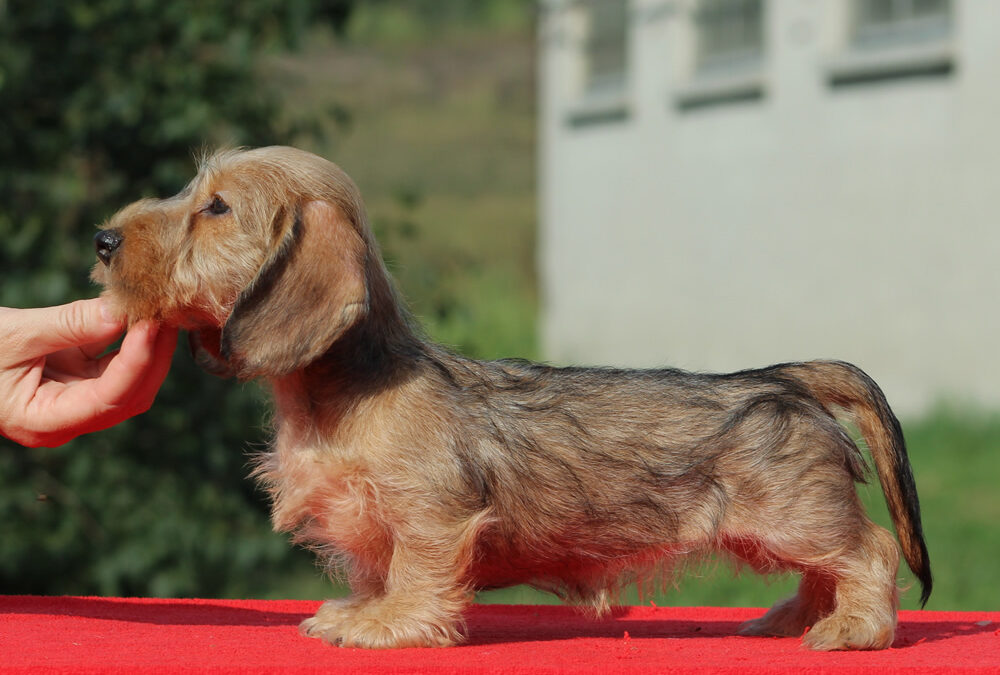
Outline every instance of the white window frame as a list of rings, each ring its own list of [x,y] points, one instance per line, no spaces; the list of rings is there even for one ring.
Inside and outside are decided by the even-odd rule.
[[[766,90],[764,70],[768,46],[767,22],[768,0],[699,0],[690,5],[689,23],[693,38],[692,70],[687,83],[675,88],[673,95],[674,102],[679,109],[686,110],[733,103],[758,101],[764,97]],[[706,13],[710,16],[713,11],[722,14],[738,11],[741,6],[757,5],[757,25],[748,29],[758,33],[756,39],[742,39],[744,46],[740,46],[741,39],[734,40],[736,46],[730,49],[714,49],[706,44]],[[733,20],[729,30],[747,31],[746,24],[741,28],[738,20]]]
[[[593,123],[619,122],[629,118],[630,57],[631,9],[631,0],[573,0],[569,3],[576,26],[576,46],[580,66],[579,77],[579,88],[576,99],[568,113],[567,120],[571,125],[585,125]],[[606,40],[608,44],[597,44],[596,49],[620,49],[620,68],[608,68],[606,72],[593,73],[595,42],[595,33],[598,41]],[[621,15],[612,22],[610,27],[606,24],[599,27],[606,35],[601,35],[594,29],[601,9],[610,13],[620,11]],[[621,42],[617,45],[612,32],[621,31]],[[613,65],[616,60],[613,56],[610,60]]]
[[[922,0],[874,0],[890,3],[889,16],[883,21],[866,16],[865,6],[873,0],[851,0],[846,43],[841,53],[827,63],[827,75],[829,83],[834,86],[881,81],[913,76],[947,76],[955,69],[956,59],[952,36],[955,22],[956,0],[939,0],[941,7],[938,11],[919,12],[918,3]]]
[[[582,46],[584,62],[584,85],[585,95],[599,95],[625,91],[628,77],[629,59],[628,51],[629,33],[628,0],[582,0],[581,4],[586,11],[586,20],[584,42]],[[595,72],[595,65],[606,70]],[[610,63],[600,63],[604,58]]]

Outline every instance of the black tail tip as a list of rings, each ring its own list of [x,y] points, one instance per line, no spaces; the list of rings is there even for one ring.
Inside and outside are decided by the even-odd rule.
[[[928,573],[925,578],[921,579],[921,584],[922,590],[920,598],[920,605],[921,609],[924,609],[928,601],[932,591],[933,585],[932,579]]]

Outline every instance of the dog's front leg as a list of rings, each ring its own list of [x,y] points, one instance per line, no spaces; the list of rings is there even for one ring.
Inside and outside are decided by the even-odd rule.
[[[463,583],[461,565],[452,555],[442,555],[428,548],[431,542],[416,542],[396,543],[385,594],[359,606],[342,632],[339,640],[343,646],[374,648],[386,648],[451,645],[461,640],[462,611],[469,601],[469,591]]]
[[[388,568],[377,582],[373,579],[359,587],[352,583],[353,596],[325,603],[314,618],[304,621],[302,628],[305,633],[345,647],[390,648],[452,645],[461,640],[462,613],[472,596],[467,572],[474,554],[476,537],[486,519],[485,514],[479,514],[460,522],[438,523],[421,522],[419,529],[407,526],[396,532],[392,542],[392,553]]]

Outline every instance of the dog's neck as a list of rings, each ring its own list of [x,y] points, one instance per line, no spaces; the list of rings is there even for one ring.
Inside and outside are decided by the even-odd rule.
[[[270,379],[279,419],[295,424],[296,419],[309,428],[323,427],[332,431],[359,408],[360,404],[402,385],[417,375],[425,345],[419,335],[419,330],[399,300],[387,276],[377,275],[369,284],[371,295],[368,312],[330,347],[325,354],[307,366],[289,375]]]

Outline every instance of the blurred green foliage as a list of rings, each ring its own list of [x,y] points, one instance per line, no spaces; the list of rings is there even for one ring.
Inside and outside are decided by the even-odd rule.
[[[341,37],[312,34],[300,58],[271,60],[272,72],[289,101],[304,109],[329,107],[335,98],[350,112],[350,123],[318,145],[317,151],[341,165],[359,184],[387,263],[410,307],[432,337],[466,354],[480,358],[537,357],[536,198],[535,192],[536,144],[534,33],[535,4],[530,0],[401,0],[359,3]]]
[[[283,118],[280,100],[257,87],[256,58],[261,51],[296,44],[313,15],[323,10],[340,22],[345,19],[340,2],[320,9],[307,0],[276,3],[258,0],[236,3],[188,0],[166,3],[138,0],[70,0],[63,2],[8,0],[0,5],[0,190],[0,232],[5,275],[0,300],[5,305],[57,303],[86,289],[81,273],[93,259],[84,234],[117,207],[142,195],[173,193],[191,177],[192,152],[206,146],[274,143],[288,140],[309,129],[310,120]]]
[[[192,154],[205,146],[290,142],[321,129],[314,119],[283,106],[279,96],[260,85],[259,56],[296,46],[307,28],[323,21],[341,28],[353,3],[343,1],[175,0],[165,3],[148,0],[0,0],[0,304],[18,307],[56,304],[97,292],[86,280],[94,259],[93,228],[117,208],[141,196],[174,194],[193,174]],[[264,501],[246,478],[246,443],[263,443],[264,408],[258,388],[216,380],[196,370],[180,349],[172,372],[152,411],[138,419],[56,449],[26,450],[0,438],[0,592],[183,595],[235,595],[251,593],[267,576],[312,565],[307,554],[290,550],[283,538],[270,532]]]
[[[346,166],[376,203],[372,220],[402,285],[435,336],[480,356],[525,355],[533,348],[533,131],[531,69],[504,74],[502,108],[516,92],[516,143],[494,132],[509,127],[512,117],[492,117],[493,99],[480,99],[479,79],[487,70],[452,69],[455,56],[438,38],[443,34],[476,52],[484,29],[518,33],[517,50],[530,45],[530,0],[309,0],[224,2],[187,0],[159,3],[148,0],[0,0],[0,305],[19,307],[51,305],[98,293],[88,280],[95,228],[118,208],[140,197],[172,195],[191,178],[197,153],[215,147],[293,142],[334,158],[347,149]],[[265,499],[247,478],[247,453],[266,443],[267,400],[257,385],[218,380],[196,369],[183,345],[153,409],[136,419],[54,449],[24,449],[0,437],[0,592],[180,596],[319,596],[330,592],[309,555],[270,531]],[[393,50],[392,61],[359,80],[346,46]],[[414,91],[392,75],[411,77],[426,67],[435,77],[413,98],[385,105],[385,96]],[[426,160],[446,153],[458,156],[461,195],[451,196],[456,178]],[[471,118],[490,129],[496,144],[468,143]],[[432,62],[409,62],[419,44],[433,45]],[[516,268],[496,264],[497,247],[516,253]],[[404,123],[406,135],[385,137],[384,119]],[[328,52],[287,56],[314,43],[319,35]],[[512,188],[497,196],[497,161]],[[488,46],[487,54],[508,53],[509,41]],[[502,231],[497,225],[511,220],[512,203],[516,230]],[[330,82],[331,70],[348,80]]]

